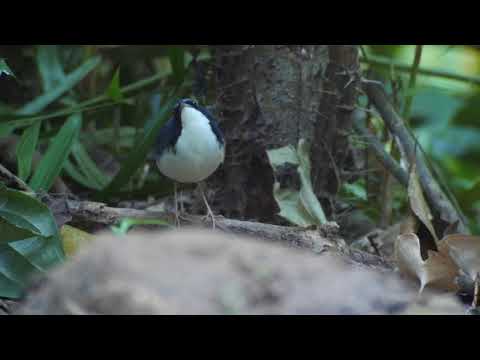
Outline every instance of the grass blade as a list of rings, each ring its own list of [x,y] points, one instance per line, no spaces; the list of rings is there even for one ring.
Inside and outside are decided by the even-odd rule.
[[[32,161],[34,154],[38,141],[39,134],[41,123],[42,122],[38,121],[24,131],[16,149],[17,164],[19,177],[23,180],[26,181],[30,174],[31,170]]]
[[[73,147],[72,153],[81,171],[89,181],[89,183],[95,184],[95,188],[99,189],[103,188],[108,185],[111,180],[108,176],[103,173],[96,165],[89,155],[85,148],[80,142],[76,142]]]
[[[32,189],[36,191],[42,189],[47,192],[53,184],[56,178],[60,173],[69,155],[74,143],[78,138],[82,122],[82,118],[81,114],[73,114],[66,122],[59,132],[55,137],[41,161],[29,184]]]
[[[87,76],[93,69],[99,65],[101,61],[101,57],[93,57],[87,61],[71,73],[66,76],[64,80],[60,85],[40,96],[24,106],[24,107],[16,112],[20,115],[31,115],[42,111],[49,105],[58,99],[58,98],[71,89]]]
[[[127,184],[130,179],[135,173],[139,167],[143,165],[147,156],[155,141],[158,132],[168,118],[171,109],[176,99],[177,98],[172,98],[166,102],[157,116],[153,126],[149,130],[145,132],[144,136],[141,142],[136,146],[135,151],[131,152],[130,156],[125,160],[119,172],[105,189],[101,196],[111,192],[120,190],[123,186]]]

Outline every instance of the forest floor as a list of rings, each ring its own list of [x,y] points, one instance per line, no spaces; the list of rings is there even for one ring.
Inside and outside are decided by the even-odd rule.
[[[214,231],[197,228],[168,231],[135,231],[122,238],[106,233],[98,236],[95,242],[68,264],[55,271],[32,288],[27,299],[14,309],[14,313],[23,314],[465,314],[466,308],[454,296],[427,291],[419,296],[417,284],[402,280],[392,268],[392,263],[366,252],[348,249],[333,231],[331,225],[319,230],[289,230],[276,226],[219,219],[218,225],[223,231]],[[245,228],[252,230],[247,238]],[[250,236],[257,230],[257,236]]]

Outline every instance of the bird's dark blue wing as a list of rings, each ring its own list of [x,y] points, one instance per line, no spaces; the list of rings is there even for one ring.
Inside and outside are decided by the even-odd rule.
[[[224,139],[223,134],[219,127],[217,122],[213,116],[206,108],[202,107],[199,106],[198,109],[200,112],[208,118],[210,125],[219,142],[224,145]]]
[[[173,117],[165,123],[160,130],[156,138],[155,144],[149,156],[149,160],[155,160],[159,158],[165,150],[170,148],[174,148],[177,140],[181,133],[181,126],[177,120]]]

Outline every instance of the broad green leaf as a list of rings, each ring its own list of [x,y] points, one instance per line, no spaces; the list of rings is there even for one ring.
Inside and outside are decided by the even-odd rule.
[[[300,189],[282,188],[279,182],[275,180],[273,192],[275,199],[280,208],[279,215],[297,226],[306,227],[314,225],[320,225],[326,222],[326,218],[320,204],[313,191],[311,180],[311,172],[308,147],[304,140],[300,140],[297,150],[292,146],[288,146],[281,148],[267,151],[269,161],[275,173],[281,167],[288,164],[296,166],[301,185]]]
[[[47,206],[36,199],[22,192],[0,187],[0,231],[2,235],[0,239],[0,297],[16,298],[21,295],[24,287],[28,285],[28,280],[33,274],[46,271],[64,261],[64,253],[54,218]]]
[[[18,170],[18,175],[22,180],[26,181],[29,176],[31,172],[32,159],[34,155],[38,140],[41,123],[42,122],[38,121],[24,131],[16,149],[16,153]]]
[[[0,293],[2,297],[9,299],[17,299],[21,298],[24,294],[24,292],[23,288],[19,283],[15,282],[7,277],[0,273]]]
[[[35,274],[37,270],[27,259],[20,254],[7,244],[0,246],[0,272],[2,275],[18,284],[21,288],[22,287],[26,286],[31,275]],[[1,288],[0,290],[0,297],[1,295]]]
[[[107,91],[107,95],[114,101],[118,102],[123,100],[123,96],[120,84],[120,69],[118,68],[115,73],[111,81],[111,82]]]
[[[82,120],[81,114],[73,114],[66,122],[52,141],[36,170],[29,184],[32,189],[36,191],[41,190],[48,191],[53,184],[56,178],[60,173],[69,155],[73,145],[77,139],[81,128]]]
[[[0,76],[3,74],[10,76],[15,77],[14,73],[13,72],[8,65],[5,60],[0,58]]]
[[[127,184],[130,179],[135,173],[139,167],[143,166],[144,163],[150,150],[154,144],[158,132],[168,118],[170,110],[176,99],[171,99],[165,103],[162,109],[156,118],[155,125],[145,133],[143,138],[126,160],[122,164],[120,171],[102,193],[100,196],[116,191],[120,190],[123,186]]]
[[[58,232],[57,227],[48,207],[36,199],[22,192],[13,190],[6,188],[0,188],[0,217],[4,218],[11,215],[8,219],[13,225],[31,232],[45,236],[55,236]],[[20,220],[17,221],[12,217],[16,217]]]
[[[38,270],[45,272],[54,266],[62,263],[64,258],[63,247],[61,256],[56,246],[52,246],[52,243],[58,242],[58,238],[41,236],[36,236],[38,237],[29,238],[9,243],[12,248],[30,262]]]
[[[17,216],[6,211],[0,211],[0,228],[2,235],[0,239],[0,245],[5,245],[11,242],[21,240],[35,236],[39,236],[38,232],[28,229],[30,224],[22,218]],[[18,224],[21,223],[21,226]]]
[[[20,115],[31,115],[40,112],[55,101],[61,96],[78,84],[82,80],[94,69],[101,63],[101,57],[93,57],[87,61],[71,73],[67,75],[62,83],[51,90],[33,100],[33,101],[27,104],[17,112]]]

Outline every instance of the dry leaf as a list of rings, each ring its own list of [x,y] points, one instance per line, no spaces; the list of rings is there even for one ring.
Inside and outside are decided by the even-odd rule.
[[[400,224],[400,234],[414,233],[417,231],[418,227],[418,221],[416,217],[412,214],[411,213],[406,216],[406,217]]]
[[[478,273],[480,273],[480,237],[458,234],[446,236],[441,243],[445,243],[448,247],[449,254],[452,259],[464,273],[471,277],[474,281]]]
[[[418,218],[427,228],[433,237],[436,243],[438,242],[438,238],[432,223],[433,218],[432,214],[423,194],[422,188],[417,175],[416,170],[416,165],[414,162],[410,174],[408,189],[408,196],[411,209]]]
[[[91,243],[94,237],[92,235],[74,227],[67,225],[65,225],[61,228],[60,233],[64,250],[67,257],[71,257],[75,255],[82,247]]]
[[[420,240],[415,233],[399,235],[395,243],[395,256],[400,272],[420,281],[420,293],[427,285],[432,288],[451,291],[457,291],[458,287],[455,282],[459,269],[449,256],[446,244],[442,242],[439,246],[439,252],[428,250],[428,259],[424,261],[421,256],[420,247]]]

